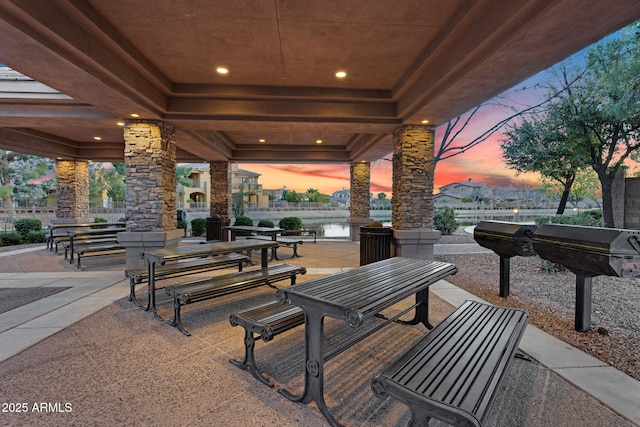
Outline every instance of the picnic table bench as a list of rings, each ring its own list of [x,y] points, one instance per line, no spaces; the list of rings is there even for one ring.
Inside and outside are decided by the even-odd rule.
[[[169,247],[160,249],[146,250],[141,253],[142,259],[146,260],[148,269],[148,283],[147,290],[148,296],[147,305],[144,310],[153,312],[154,316],[160,320],[163,320],[157,313],[155,301],[156,281],[156,270],[167,264],[194,258],[210,256],[221,254],[244,252],[248,250],[261,250],[261,266],[263,269],[268,267],[268,249],[276,245],[276,241],[264,241],[240,240],[239,241],[221,242],[217,242],[193,245],[180,246],[172,248]]]
[[[230,252],[228,253],[216,254],[209,256],[199,257],[195,259],[187,259],[183,261],[178,261],[155,267],[155,280],[161,280],[208,272],[220,269],[236,266],[238,267],[238,271],[242,271],[244,263],[248,262],[249,258],[246,255]],[[130,279],[130,291],[129,300],[139,307],[143,307],[138,301],[135,294],[135,289],[136,285],[149,281],[149,268],[143,268],[141,269],[131,269],[125,271],[125,276]]]
[[[95,243],[86,245],[82,245],[74,247],[73,252],[77,261],[75,265],[77,269],[82,270],[81,260],[82,256],[93,256],[112,255],[125,253],[125,248],[121,245],[116,241],[109,243],[110,242]],[[73,262],[73,256],[70,261]]]
[[[304,390],[301,395],[295,395],[286,390],[278,391],[291,400],[304,403],[315,402],[321,412],[334,427],[341,425],[331,414],[324,399],[324,363],[391,322],[398,321],[400,317],[414,309],[414,317],[409,321],[400,322],[408,324],[423,324],[428,328],[432,327],[428,319],[428,300],[429,286],[437,281],[457,272],[457,266],[448,263],[400,257],[394,257],[276,290],[277,302],[288,302],[302,308],[305,314],[305,355]],[[386,321],[358,335],[329,354],[324,353],[324,317],[330,317],[345,320],[348,325],[354,328],[362,326],[365,320],[379,316],[382,311],[411,296],[415,296],[415,303]]]
[[[277,248],[283,245],[288,248],[292,248],[293,250],[292,258],[301,256],[297,252],[297,245],[303,244],[303,240],[299,239],[292,239],[284,237],[277,236],[274,240],[280,244],[280,246],[272,248],[272,259],[280,260],[277,256]],[[268,240],[273,240],[270,236],[258,235],[253,236],[248,236],[247,239]]]
[[[94,235],[89,234],[81,235],[68,235],[66,240],[59,239],[58,243],[61,244],[64,250],[64,259],[73,264],[73,250],[76,246],[97,244],[102,243],[112,243],[117,242],[117,232],[111,232],[107,233],[101,233]]]
[[[255,378],[270,387],[274,387],[273,383],[262,374],[257,367],[254,350],[256,341],[259,336],[264,342],[271,341],[275,336],[287,331],[304,323],[304,313],[301,308],[287,303],[282,303],[275,301],[247,310],[231,314],[229,319],[231,326],[242,326],[245,331],[245,336],[244,340],[245,348],[245,354],[242,362],[231,358],[230,362],[242,369],[248,369]]]
[[[166,293],[173,298],[174,314],[172,319],[167,320],[167,323],[175,327],[188,337],[191,334],[183,327],[181,316],[181,308],[185,305],[265,285],[274,287],[273,283],[284,280],[290,279],[292,285],[295,284],[297,274],[306,274],[306,268],[287,264],[280,264],[267,267],[231,273],[169,286],[165,288]]]
[[[75,230],[78,229],[85,229],[95,227],[95,229],[100,229],[104,227],[117,227],[121,228],[126,226],[126,222],[95,222],[93,223],[71,223],[51,224],[48,226],[49,234],[46,239],[47,250],[54,251],[54,245],[55,247],[55,253],[58,254],[57,249],[57,244],[64,241],[68,241],[68,231],[71,229]],[[58,232],[55,230],[66,230],[62,232]]]
[[[283,236],[313,236],[313,242],[316,243],[317,241],[317,230],[313,229],[302,229],[298,230],[285,230],[280,234]]]
[[[81,256],[88,255],[95,256],[100,255],[120,253],[124,252],[124,248],[118,242],[117,237],[117,233],[126,231],[126,228],[100,228],[89,230],[75,230],[67,232],[68,240],[65,244],[65,259],[69,258],[69,263],[73,264],[77,254],[78,261],[76,267],[81,270]]]
[[[427,426],[431,417],[455,426],[474,426],[479,427],[483,424],[528,322],[528,314],[522,310],[495,306],[475,301],[466,301],[404,354],[372,379],[371,386],[375,395],[381,398],[391,397],[407,405],[411,412],[410,426]]]

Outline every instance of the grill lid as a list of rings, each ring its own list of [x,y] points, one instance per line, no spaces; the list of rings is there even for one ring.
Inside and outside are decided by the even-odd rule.
[[[533,245],[537,254],[542,258],[564,266],[574,271],[584,272],[593,275],[605,275],[623,277],[640,277],[640,230],[635,230],[553,224],[546,224],[539,227],[534,234]]]
[[[533,235],[538,227],[534,224],[522,224],[513,222],[497,221],[480,221],[474,229],[474,238],[478,244],[492,250],[501,256],[507,257],[518,256],[532,256],[536,254],[533,247]]]

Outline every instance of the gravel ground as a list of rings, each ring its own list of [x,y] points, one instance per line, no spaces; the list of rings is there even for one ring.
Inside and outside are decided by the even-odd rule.
[[[494,304],[521,308],[529,312],[531,323],[550,334],[588,353],[640,381],[640,303],[640,279],[626,279],[604,276],[594,277],[592,281],[592,329],[586,333],[574,331],[575,290],[575,275],[570,272],[547,273],[540,269],[542,261],[539,257],[512,257],[510,263],[510,295],[507,299],[499,297],[499,257],[495,253],[483,254],[455,255],[437,255],[435,259],[456,264],[459,270],[457,274],[449,277],[448,281]],[[443,236],[439,243],[450,244],[475,242],[471,234],[460,231],[450,236]]]

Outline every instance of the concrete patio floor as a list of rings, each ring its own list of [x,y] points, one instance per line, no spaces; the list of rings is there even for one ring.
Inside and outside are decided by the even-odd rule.
[[[86,260],[86,271],[75,271],[59,257],[41,248],[0,253],[0,289],[62,287],[69,288],[0,314],[0,425],[11,426],[264,426],[323,426],[328,424],[315,406],[292,403],[276,391],[281,388],[301,392],[304,328],[293,329],[268,343],[256,343],[256,356],[260,366],[277,386],[272,390],[228,362],[243,355],[243,330],[229,326],[229,314],[274,299],[274,289],[265,287],[185,307],[183,321],[192,334],[190,338],[127,301],[128,283],[123,274],[123,255]],[[529,325],[519,348],[533,360],[515,359],[490,414],[489,426],[640,426],[640,382]],[[368,381],[398,354],[425,333],[424,327],[392,324],[326,363],[325,397],[332,412],[345,426],[405,426],[410,414],[402,404],[374,397]],[[299,282],[359,265],[359,243],[331,240],[305,243],[298,249],[303,257],[281,261],[306,266],[308,272]],[[432,287],[430,316],[436,323],[466,299],[478,299],[443,280]],[[327,346],[337,345],[353,333],[343,322],[327,319]],[[438,245],[435,251],[484,251],[476,245]],[[159,291],[159,313],[166,318],[172,314],[171,302]],[[287,257],[291,252],[283,248],[278,254]]]

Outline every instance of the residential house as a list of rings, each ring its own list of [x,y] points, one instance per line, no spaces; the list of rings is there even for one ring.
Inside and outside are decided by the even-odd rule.
[[[176,193],[177,208],[209,209],[210,199],[210,173],[208,164],[179,164],[192,169],[189,177],[192,181],[192,186],[177,185]],[[268,194],[263,193],[262,186],[258,181],[260,174],[242,169],[240,169],[236,163],[231,163],[231,185],[232,193],[243,193],[245,202],[254,207],[263,208],[267,208],[269,199]]]
[[[493,191],[492,187],[486,184],[479,184],[473,183],[470,177],[467,182],[455,182],[439,188],[440,193],[453,199],[459,198],[459,201],[464,198],[491,198]]]

